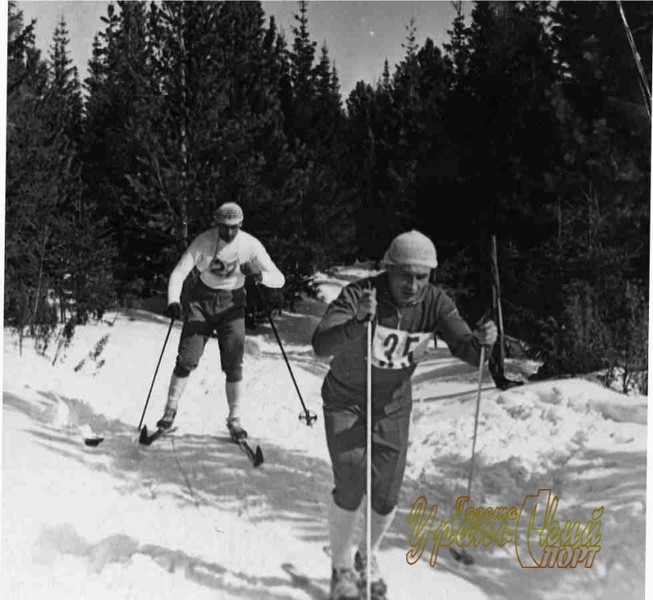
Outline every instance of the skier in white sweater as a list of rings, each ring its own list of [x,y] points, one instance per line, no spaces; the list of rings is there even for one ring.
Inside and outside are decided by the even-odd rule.
[[[177,358],[170,382],[168,397],[163,416],[156,425],[166,430],[171,427],[177,413],[179,401],[191,371],[197,367],[207,341],[212,332],[216,331],[220,348],[221,367],[226,377],[226,394],[229,410],[227,425],[232,440],[236,442],[246,438],[248,434],[241,424],[239,411],[242,389],[242,364],[245,334],[244,316],[246,303],[245,279],[273,288],[282,288],[286,279],[276,266],[259,240],[242,230],[243,212],[238,204],[230,202],[220,206],[216,214],[217,226],[201,234],[193,240],[171,274],[168,287],[168,305],[164,314],[173,320],[184,317]],[[181,294],[184,281],[194,267],[199,274],[182,303]]]

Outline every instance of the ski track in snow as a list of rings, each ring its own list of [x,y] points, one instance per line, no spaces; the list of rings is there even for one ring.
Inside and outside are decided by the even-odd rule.
[[[309,341],[325,302],[307,300],[297,314],[282,313],[275,321],[305,402],[319,417],[313,429],[300,422],[301,405],[270,327],[266,323],[247,335],[243,418],[253,445],[261,444],[266,460],[261,468],[254,470],[238,447],[228,442],[225,424],[226,408],[217,343],[212,339],[181,401],[177,434],[140,448],[137,427],[167,328],[166,319],[143,311],[120,312],[114,322],[79,327],[70,347],[59,351],[54,367],[55,347],[40,355],[26,339],[20,353],[16,340],[5,330],[4,357],[2,541],[2,597],[14,599],[58,598],[73,599],[217,598],[327,600],[329,568],[326,509],[332,478],[322,423],[320,388],[329,362],[314,356]],[[543,381],[500,393],[487,375],[484,380],[471,504],[478,506],[520,506],[525,496],[549,487],[561,500],[556,518],[586,521],[593,509],[603,505],[602,546],[591,569],[521,569],[512,547],[469,548],[476,563],[466,568],[442,549],[435,568],[428,565],[429,548],[418,565],[407,565],[409,508],[420,494],[439,506],[438,519],[451,518],[455,499],[465,493],[470,463],[477,371],[453,359],[439,343],[414,375],[414,402],[407,471],[398,513],[379,557],[391,599],[537,599],[643,597],[645,525],[646,397],[626,397],[584,380]],[[176,323],[164,356],[144,422],[151,428],[162,412],[181,327]],[[358,267],[321,276],[322,300],[330,301],[344,284],[366,273]],[[89,431],[106,439],[96,449],[83,444]],[[507,375],[517,377],[529,367],[510,360]]]

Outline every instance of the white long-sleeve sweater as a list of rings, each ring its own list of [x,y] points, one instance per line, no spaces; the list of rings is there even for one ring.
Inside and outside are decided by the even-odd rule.
[[[285,279],[270,257],[263,245],[258,239],[244,231],[240,230],[233,241],[228,244],[218,237],[218,229],[214,228],[201,234],[194,239],[177,264],[170,277],[168,287],[168,304],[179,301],[184,280],[195,266],[200,273],[200,278],[208,287],[218,290],[233,290],[243,286],[245,279],[240,267],[247,263],[252,270],[261,272],[263,285],[273,288],[279,288],[284,285]]]

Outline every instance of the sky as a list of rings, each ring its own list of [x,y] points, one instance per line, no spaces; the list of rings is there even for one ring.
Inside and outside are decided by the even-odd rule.
[[[417,41],[421,45],[428,36],[440,47],[448,38],[447,32],[456,13],[450,1],[332,1],[309,1],[309,32],[320,48],[326,41],[331,59],[335,62],[340,81],[342,94],[345,98],[359,80],[372,84],[379,79],[386,57],[392,67],[401,60],[405,52],[403,48],[410,19],[414,18],[417,28]],[[82,80],[86,75],[87,63],[90,57],[94,35],[104,28],[100,18],[105,15],[108,2],[102,1],[18,1],[26,20],[36,18],[36,45],[46,53],[50,46],[55,28],[62,15],[68,25],[71,56],[78,69]],[[273,15],[289,41],[292,37],[293,14],[297,12],[297,2],[291,0],[262,2],[267,15]]]

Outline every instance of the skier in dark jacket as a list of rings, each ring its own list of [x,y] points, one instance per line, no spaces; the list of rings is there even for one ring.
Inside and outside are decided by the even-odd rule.
[[[437,264],[436,249],[429,238],[414,230],[400,235],[393,240],[383,259],[385,270],[378,275],[347,285],[329,306],[313,336],[313,347],[317,355],[333,357],[322,387],[326,435],[334,476],[334,487],[329,504],[329,526],[332,563],[331,600],[351,600],[360,598],[368,553],[363,543],[359,546],[355,561],[353,555],[356,519],[366,490],[366,380],[367,322],[373,322],[372,363],[372,443],[371,546],[370,553],[372,598],[385,598],[386,586],[379,572],[376,554],[395,514],[405,468],[412,401],[411,377],[430,340],[436,335],[447,344],[453,355],[474,366],[479,366],[481,345],[490,346],[496,341],[497,329],[492,321],[479,325],[473,332],[459,314],[454,302],[438,287],[428,281]],[[356,577],[354,562],[363,576]]]

